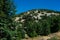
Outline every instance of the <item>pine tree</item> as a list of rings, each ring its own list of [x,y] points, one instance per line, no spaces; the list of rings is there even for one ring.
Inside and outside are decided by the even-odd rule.
[[[0,38],[5,38],[6,36],[7,40],[11,40],[12,32],[13,29],[14,31],[15,27],[15,26],[12,19],[14,17],[15,13],[16,10],[14,5],[13,0],[0,0]],[[7,35],[4,35],[5,34]]]
[[[16,11],[12,0],[0,0],[0,8],[1,12],[0,10],[1,14],[0,12],[1,15],[2,13],[7,17],[11,16],[10,17],[14,14],[15,14],[15,10]]]

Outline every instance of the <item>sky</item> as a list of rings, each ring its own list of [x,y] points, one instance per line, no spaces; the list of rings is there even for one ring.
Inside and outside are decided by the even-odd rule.
[[[60,11],[60,0],[14,0],[14,2],[16,7],[17,13],[16,11],[17,15],[19,13],[25,12],[29,10],[36,9],[47,9]]]

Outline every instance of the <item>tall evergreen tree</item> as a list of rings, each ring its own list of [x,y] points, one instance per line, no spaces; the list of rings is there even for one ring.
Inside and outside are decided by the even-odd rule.
[[[11,38],[11,32],[13,32],[9,29],[13,29],[11,30],[15,29],[15,28],[12,18],[14,17],[15,13],[16,10],[14,5],[13,0],[0,0],[0,38],[5,38],[6,36],[7,40],[11,40],[10,36]],[[9,37],[9,38],[8,39],[8,37]]]
[[[11,17],[14,13],[15,15],[15,11],[16,11],[12,0],[0,0],[0,14],[3,14],[7,17]]]

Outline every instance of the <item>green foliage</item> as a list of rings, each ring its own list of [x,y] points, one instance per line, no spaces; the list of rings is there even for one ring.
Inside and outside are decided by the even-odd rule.
[[[17,31],[17,27],[16,29],[17,26],[15,21],[14,23],[14,19],[13,19],[15,15],[15,10],[16,12],[14,4],[12,0],[0,0],[0,39],[3,40],[16,40],[16,36],[18,32]],[[18,35],[18,37],[19,37],[19,36]],[[20,40],[20,39],[19,38],[19,40]]]
[[[53,37],[50,39],[47,40],[60,40],[56,38],[57,37]]]
[[[28,21],[26,27],[27,27],[26,31],[29,37],[33,37],[37,36],[36,29],[35,25],[34,27],[34,22],[30,21]]]
[[[57,32],[59,29],[59,24],[58,26],[59,22],[59,18],[58,20],[59,16],[55,16],[53,15],[51,19],[51,32],[54,33],[52,32]]]
[[[25,29],[28,35],[28,36],[33,37],[36,35],[36,36],[39,35],[48,35],[48,34],[56,32],[60,30],[60,24],[59,26],[60,22],[60,17],[59,19],[60,16],[57,16],[53,15],[49,16],[45,15],[46,16],[42,16],[41,15],[42,19],[33,19],[35,18],[31,19],[33,18],[28,16],[25,21],[24,23],[24,27],[26,27],[26,29]],[[37,20],[39,22],[34,21]],[[33,36],[33,34],[34,34],[34,35]]]
[[[37,16],[39,14],[35,13],[33,12],[35,11],[30,11],[30,12],[33,16],[30,15],[29,13],[28,15],[24,14],[19,15],[19,16],[23,15],[23,18],[21,18],[26,20],[21,24],[24,26],[20,26],[21,23],[17,22],[14,21],[15,14],[16,10],[14,4],[12,0],[0,0],[0,39],[3,40],[19,40],[23,38],[25,38],[25,31],[29,37],[34,37],[38,35],[47,35],[51,33],[53,33],[59,31],[60,31],[60,17],[59,19],[60,15],[59,16],[51,15],[50,17],[46,15],[44,16],[40,16],[43,18],[41,19],[36,18],[38,19],[36,19],[33,17],[34,16]],[[39,10],[42,11],[46,11],[48,10]],[[53,12],[50,10],[47,11],[49,12]],[[51,38],[54,40],[55,40],[55,38]],[[39,22],[34,21],[37,20]],[[33,13],[34,13],[35,14],[33,14]]]
[[[50,34],[50,27],[49,23],[45,20],[41,23],[44,23],[42,25],[43,29],[43,33],[41,34],[46,35]]]

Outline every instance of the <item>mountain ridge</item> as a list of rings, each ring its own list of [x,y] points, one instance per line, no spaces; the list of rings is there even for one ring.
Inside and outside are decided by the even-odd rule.
[[[16,17],[21,17],[23,19],[24,19],[23,16],[25,16],[27,18],[27,16],[32,16],[36,18],[40,16],[44,16],[45,15],[49,16],[50,15],[53,14],[53,15],[60,15],[60,11],[49,10],[49,9],[33,9],[26,12],[21,13],[16,16]],[[36,16],[38,16],[36,17]],[[41,18],[40,18],[41,19]]]
[[[39,11],[48,11],[58,13],[60,13],[60,11],[48,9],[33,9],[23,12],[19,13],[18,16],[20,14],[29,12],[38,10]]]

